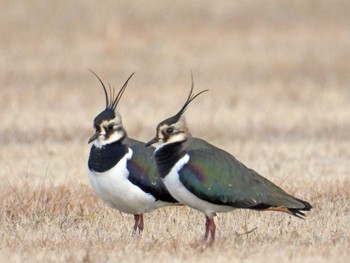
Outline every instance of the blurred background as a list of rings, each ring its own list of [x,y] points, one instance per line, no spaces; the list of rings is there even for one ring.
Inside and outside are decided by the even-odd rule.
[[[100,1],[84,0],[69,1],[1,0],[0,19],[0,234],[0,259],[16,262],[101,262],[106,261],[131,262],[185,262],[256,262],[265,259],[272,262],[342,262],[348,262],[349,255],[350,143],[350,0],[291,0],[211,1],[207,0],[177,1],[162,0],[120,1],[104,0]],[[118,90],[131,73],[135,73],[118,107],[130,137],[146,141],[154,137],[156,124],[180,110],[189,92],[193,72],[196,92],[206,89],[211,90],[196,99],[185,113],[191,133],[230,152],[240,160],[290,193],[310,202],[315,208],[305,221],[292,219],[284,214],[238,211],[220,216],[216,220],[219,229],[217,246],[204,252],[195,242],[203,231],[203,215],[185,207],[161,209],[145,216],[147,223],[142,241],[132,239],[130,232],[133,217],[110,209],[93,194],[88,181],[86,168],[90,145],[86,144],[93,132],[92,121],[105,107],[104,93],[97,79],[88,69],[92,70]]]
[[[350,2],[344,0],[330,1],[258,1],[156,1],[44,1],[2,1],[0,25],[0,142],[3,162],[35,156],[35,150],[44,147],[37,157],[52,152],[54,160],[63,157],[51,147],[78,148],[73,155],[80,167],[85,165],[89,148],[87,141],[92,132],[92,120],[104,107],[104,96],[99,82],[87,69],[92,69],[106,82],[119,89],[132,72],[136,72],[118,107],[130,136],[146,141],[153,137],[157,123],[177,111],[187,96],[190,86],[190,72],[193,72],[196,91],[210,88],[210,92],[197,99],[187,111],[188,123],[194,135],[204,138],[232,152],[235,142],[247,142],[253,140],[269,142],[274,140],[313,142],[321,140],[346,140],[350,132],[350,64]],[[2,172],[5,177],[10,170]]]

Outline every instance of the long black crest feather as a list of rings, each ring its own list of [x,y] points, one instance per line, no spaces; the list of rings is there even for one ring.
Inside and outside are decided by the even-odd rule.
[[[110,83],[109,85],[109,96],[107,90],[104,83],[96,73],[90,69],[88,70],[93,73],[102,85],[104,91],[106,104],[106,109],[108,109],[115,110],[125,90],[127,86],[129,81],[134,74],[134,72],[131,74],[117,94],[117,96],[115,96],[115,89],[111,87]]]
[[[175,116],[176,116],[180,117],[185,111],[188,105],[197,97],[203,93],[209,91],[208,89],[200,91],[200,92],[195,95],[193,95],[194,84],[193,75],[191,71],[191,87],[190,92],[185,103],[180,110]]]

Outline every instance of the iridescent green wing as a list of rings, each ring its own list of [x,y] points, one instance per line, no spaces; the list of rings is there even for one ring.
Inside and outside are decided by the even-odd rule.
[[[187,151],[190,157],[189,162],[179,171],[180,180],[186,188],[200,198],[212,203],[222,205],[229,205],[238,208],[252,208],[261,209],[273,206],[280,206],[303,207],[303,205],[293,197],[289,195],[280,188],[265,178],[261,176],[253,170],[248,168],[228,153],[207,143],[203,144],[205,147],[200,147],[201,141],[194,141],[194,145],[190,145]]]
[[[154,148],[152,147],[145,147],[145,144],[136,140],[128,139],[128,147],[132,149],[133,155],[131,159],[127,163],[127,168],[129,172],[129,176],[128,179],[134,184],[141,188],[145,192],[152,194],[157,200],[160,200],[173,203],[177,202],[169,193],[160,179],[157,175],[155,163],[153,158]]]

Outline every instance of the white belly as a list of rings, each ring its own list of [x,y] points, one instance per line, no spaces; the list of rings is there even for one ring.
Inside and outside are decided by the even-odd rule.
[[[94,191],[106,204],[113,208],[126,213],[135,214],[139,214],[152,211],[169,204],[165,202],[158,201],[150,194],[144,192],[137,186],[131,183],[128,179],[129,172],[126,168],[126,164],[127,160],[131,159],[133,153],[131,149],[129,149],[129,153],[125,156],[110,170],[102,173],[88,170],[89,180]]]
[[[193,194],[183,185],[179,179],[179,175],[178,173],[184,165],[188,162],[190,158],[188,154],[181,158],[171,170],[169,174],[163,179],[164,183],[169,191],[173,197],[181,203],[200,211],[204,213],[208,216],[212,216],[217,212],[228,212],[234,210],[234,208],[229,206],[219,205],[213,204],[198,198],[198,197]]]

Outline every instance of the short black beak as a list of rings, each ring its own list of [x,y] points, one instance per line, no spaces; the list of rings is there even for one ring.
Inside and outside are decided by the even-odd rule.
[[[89,140],[88,143],[89,144],[98,138],[99,134],[97,131]]]
[[[155,137],[145,144],[145,147],[147,147],[153,144],[158,142],[159,140],[157,136]]]

